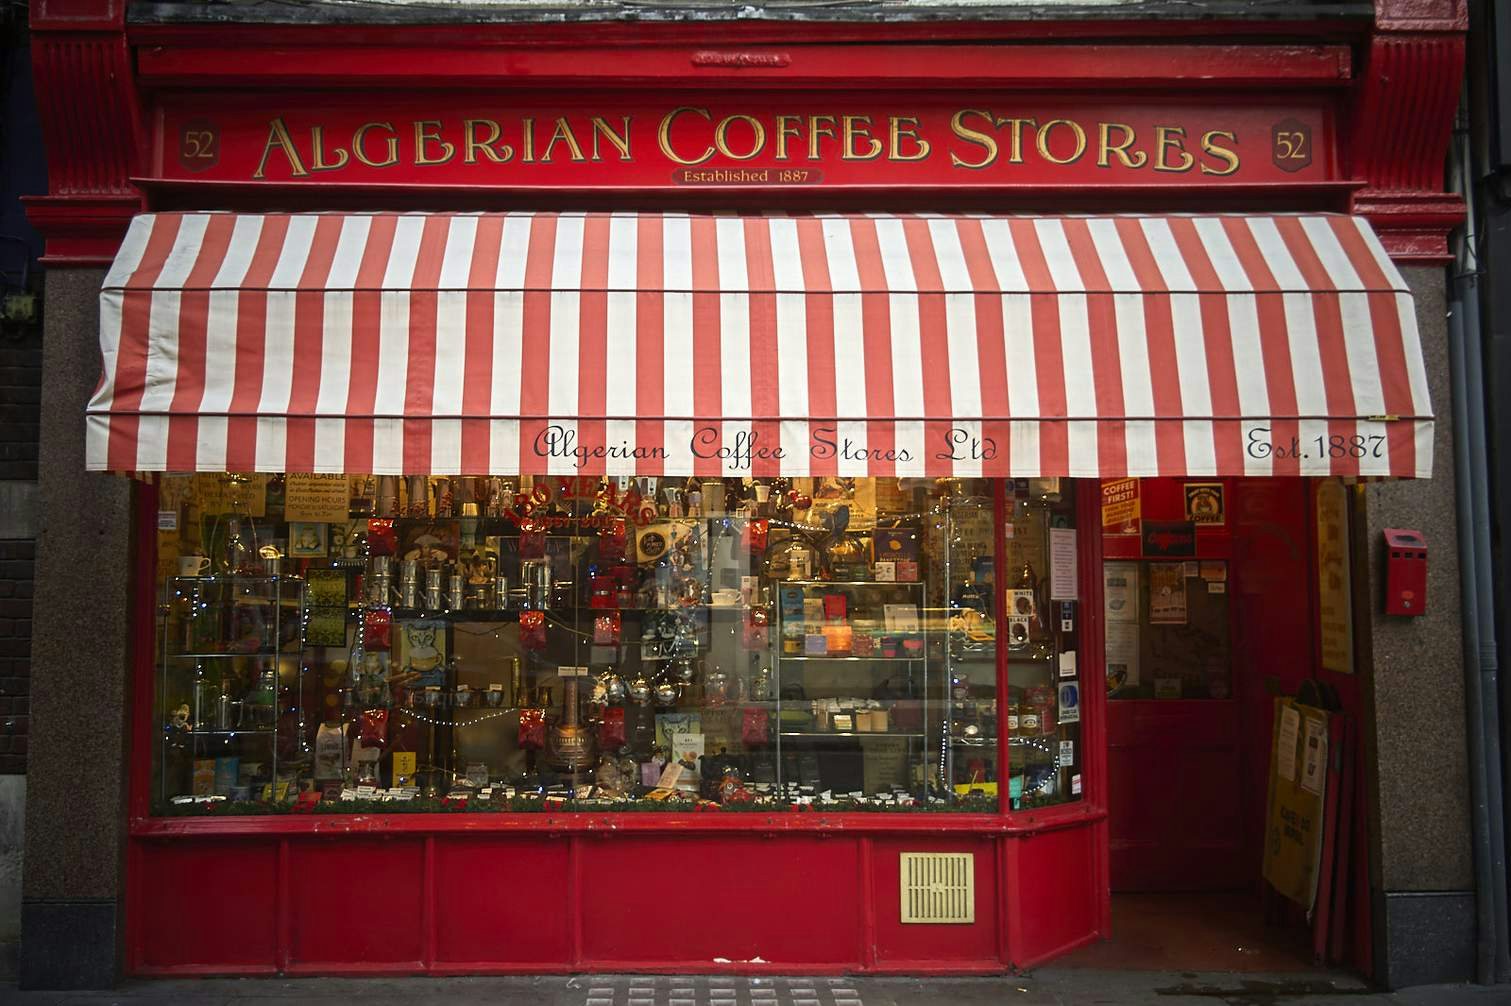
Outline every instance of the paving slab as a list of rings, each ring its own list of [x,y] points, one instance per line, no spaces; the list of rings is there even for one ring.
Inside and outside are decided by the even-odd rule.
[[[202,979],[128,982],[114,990],[94,992],[21,992],[12,985],[0,985],[0,1003],[33,1006],[250,1006],[266,1003],[330,1006],[336,1001],[359,1001],[365,1006],[513,1006],[903,1006],[1470,1006],[1511,1005],[1511,986],[1431,986],[1390,993],[1373,990],[1354,976],[1325,973],[1271,974],[1127,971],[1050,968],[1024,975],[979,978],[769,977],[587,975],[576,976],[419,978]]]

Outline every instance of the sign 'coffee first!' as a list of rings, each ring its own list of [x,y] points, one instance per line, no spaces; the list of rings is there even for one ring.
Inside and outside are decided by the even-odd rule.
[[[511,101],[481,102],[475,95],[439,96],[368,106],[242,108],[188,104],[164,108],[159,138],[160,168],[166,178],[272,183],[418,184],[499,187],[794,187],[1219,184],[1327,180],[1334,176],[1330,147],[1331,126],[1323,109],[1252,105],[1119,104],[1041,97],[945,104],[936,99],[881,105],[846,96],[767,97],[761,105],[703,100],[657,106],[575,98],[524,106]]]

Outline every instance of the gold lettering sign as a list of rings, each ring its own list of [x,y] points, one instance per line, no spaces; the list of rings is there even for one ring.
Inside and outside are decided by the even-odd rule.
[[[1023,166],[1026,171],[1048,172],[1077,165],[1123,172],[1194,174],[1227,178],[1240,170],[1239,129],[1131,122],[1063,114],[1051,119],[1021,115],[1008,108],[968,107],[925,114],[879,114],[835,109],[825,112],[716,112],[705,106],[682,105],[641,117],[631,114],[486,114],[455,118],[372,119],[353,126],[293,121],[284,113],[267,120],[251,178],[302,178],[360,170],[459,164],[484,170],[494,165],[613,165],[660,158],[680,167],[732,168],[743,164],[788,181],[786,173],[760,167],[761,161],[827,163],[879,161],[897,165],[939,161],[966,173]],[[805,178],[819,179],[823,170],[799,172]],[[655,140],[635,138],[652,131]]]

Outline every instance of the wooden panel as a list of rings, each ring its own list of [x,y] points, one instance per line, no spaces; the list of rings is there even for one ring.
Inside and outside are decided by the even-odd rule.
[[[193,843],[142,843],[139,848],[140,877],[133,889],[140,892],[141,902],[133,916],[141,929],[130,936],[141,950],[140,965],[145,968],[176,966],[216,966],[227,970],[273,966],[276,946],[275,891],[277,840],[227,841]]]
[[[441,836],[435,840],[436,960],[443,963],[525,963],[550,968],[570,960],[570,913],[567,908],[569,858],[567,841],[545,838],[503,839]]]
[[[581,914],[583,958],[590,967],[611,964],[642,967],[660,962],[696,962],[705,966],[738,965],[758,958],[778,969],[783,965],[824,964],[847,966],[860,958],[862,912],[857,838],[785,837],[775,840],[752,836],[687,839],[664,837],[585,840],[582,847]]]
[[[388,840],[347,837],[294,841],[290,846],[291,965],[330,965],[334,971],[344,964],[375,965],[404,962],[417,968],[422,956],[422,896],[425,885],[423,839]]]
[[[1009,897],[1019,901],[1014,915],[1023,921],[1012,937],[1012,966],[1028,967],[1092,940],[1097,934],[1104,892],[1099,887],[1100,872],[1092,864],[1097,847],[1097,826],[1080,826],[1051,831],[1014,841],[1016,855],[1010,858]]]
[[[952,840],[947,838],[909,839],[886,838],[873,841],[871,860],[872,903],[875,911],[875,953],[877,964],[902,961],[968,962],[986,964],[997,962],[998,870],[993,842],[985,840]],[[900,922],[900,852],[958,852],[974,854],[975,922],[970,924],[905,925]]]
[[[1247,884],[1254,866],[1246,861],[1241,805],[1240,738],[1237,701],[1199,700],[1121,700],[1108,703],[1110,854],[1112,890],[1193,890],[1235,888]]]

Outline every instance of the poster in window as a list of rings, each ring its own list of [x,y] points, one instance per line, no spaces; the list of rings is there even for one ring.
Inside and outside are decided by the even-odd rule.
[[[1136,688],[1140,682],[1140,649],[1139,626],[1138,622],[1106,622],[1105,629],[1106,674],[1109,693],[1115,693],[1124,688]]]
[[[1135,478],[1104,481],[1101,486],[1102,498],[1102,526],[1105,534],[1138,534],[1141,513],[1140,492],[1140,480]]]
[[[1135,561],[1104,562],[1104,611],[1107,622],[1136,622],[1138,618],[1139,578],[1139,565]]]
[[[290,473],[285,477],[285,520],[329,523],[344,522],[349,518],[350,494],[347,476],[343,474],[317,473]]]
[[[1224,485],[1220,482],[1184,483],[1185,510],[1186,520],[1197,525],[1222,525],[1225,521],[1225,504]]]
[[[1050,542],[1051,600],[1074,600],[1078,599],[1076,570],[1077,562],[1077,533],[1075,529],[1054,527],[1049,530]]]
[[[1185,625],[1188,620],[1188,612],[1184,563],[1151,563],[1149,567],[1149,623],[1156,624]]]

